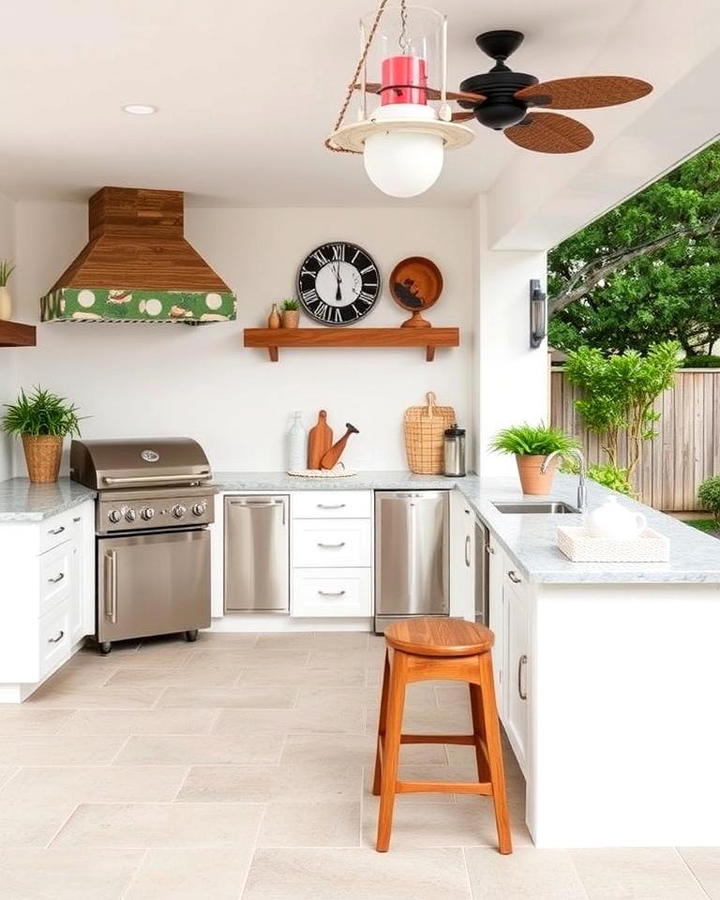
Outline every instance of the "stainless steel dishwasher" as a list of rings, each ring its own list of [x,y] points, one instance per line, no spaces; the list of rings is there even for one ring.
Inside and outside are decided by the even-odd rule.
[[[225,546],[224,581],[225,609],[229,611],[276,612],[289,613],[289,547],[288,496],[249,495],[225,497]]]
[[[400,619],[412,616],[447,616],[449,612],[448,570],[449,566],[449,508],[447,491],[381,491],[375,493],[376,589],[375,632],[383,633],[386,627]]]

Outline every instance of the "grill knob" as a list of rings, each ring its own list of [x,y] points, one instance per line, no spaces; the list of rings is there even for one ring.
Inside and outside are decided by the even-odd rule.
[[[193,505],[192,510],[193,514],[197,516],[202,516],[205,512],[207,508],[207,504],[205,502],[201,502]]]
[[[173,516],[178,519],[183,517],[187,511],[186,507],[180,504],[173,506],[171,511]]]
[[[134,522],[136,519],[136,512],[132,509],[128,509],[125,514],[125,518],[127,522]]]
[[[143,520],[148,521],[154,517],[155,513],[155,509],[151,507],[147,507],[142,509],[140,514]]]
[[[111,523],[117,523],[121,520],[122,516],[119,510],[113,509],[108,512],[108,518]]]

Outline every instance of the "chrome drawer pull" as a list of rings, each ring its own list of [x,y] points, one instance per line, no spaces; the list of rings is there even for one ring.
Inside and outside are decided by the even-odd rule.
[[[345,546],[345,542],[341,542],[336,544],[330,544],[319,542],[317,542],[317,546],[323,549],[339,549]]]
[[[319,503],[316,505],[318,509],[332,510],[345,508],[347,504],[343,503],[330,505]]]
[[[66,575],[62,572],[61,572],[54,578],[48,578],[48,582],[52,584],[56,584],[63,580],[65,576]]]
[[[48,530],[48,534],[53,535],[57,535],[65,531],[65,526],[61,526],[56,529],[52,529]]]
[[[510,581],[516,584],[522,583],[521,582],[521,578],[517,576],[517,575],[514,571],[510,570],[507,574]]]
[[[527,691],[523,689],[522,678],[523,670],[527,664],[528,658],[526,654],[522,654],[519,659],[518,666],[518,694],[522,700],[527,700]]]
[[[339,597],[345,595],[346,591],[342,590],[335,592],[330,592],[318,590],[318,595],[326,597]]]
[[[73,521],[74,523],[78,523],[80,522],[82,517],[73,517]]]
[[[466,567],[470,567],[471,563],[470,558],[470,551],[471,539],[469,535],[466,535],[465,540],[465,561]]]
[[[48,643],[55,644],[59,642],[64,636],[64,631],[60,630],[57,636],[57,637],[48,639]]]

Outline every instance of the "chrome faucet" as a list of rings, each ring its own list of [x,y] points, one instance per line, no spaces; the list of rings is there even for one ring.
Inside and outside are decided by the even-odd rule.
[[[580,513],[584,513],[587,505],[587,467],[585,458],[582,452],[575,447],[568,451],[555,451],[549,454],[542,463],[541,472],[545,473],[550,463],[554,457],[571,453],[577,457],[579,462],[579,475],[577,495],[577,505]]]

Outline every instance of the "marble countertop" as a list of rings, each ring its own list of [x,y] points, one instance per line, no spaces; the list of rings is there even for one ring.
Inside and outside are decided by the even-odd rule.
[[[15,478],[0,482],[0,523],[27,523],[38,522],[74,507],[87,500],[95,498],[95,492],[67,478],[60,478],[57,483],[45,484],[34,484],[25,478]]]
[[[502,514],[491,501],[515,501],[524,499],[516,477],[482,479],[472,475],[462,478],[414,475],[408,472],[373,471],[342,478],[306,479],[275,472],[215,472],[215,483],[221,491],[369,490],[450,489],[457,487],[478,515],[495,535],[505,552],[512,557],[526,580],[537,583],[575,584],[590,583],[720,583],[720,541],[686,525],[680,521],[625,497],[620,499],[623,504],[645,515],[649,526],[668,537],[670,542],[670,560],[664,563],[579,563],[570,561],[556,546],[557,525],[578,525],[583,521],[581,515]],[[577,477],[557,474],[551,497],[577,505]],[[592,510],[614,493],[592,481],[588,481],[588,509]]]

